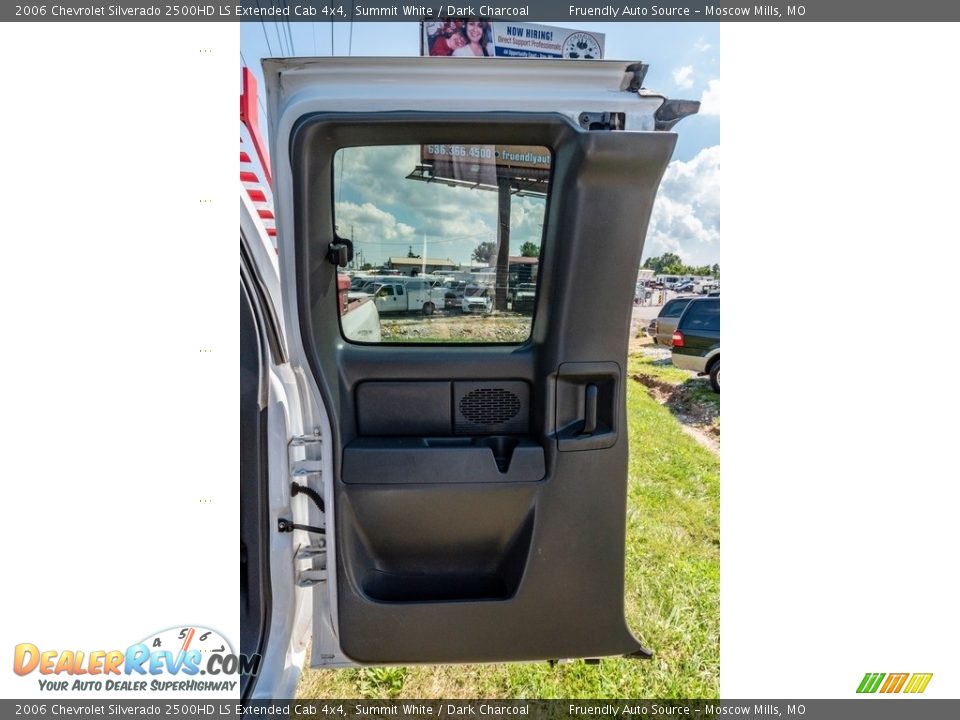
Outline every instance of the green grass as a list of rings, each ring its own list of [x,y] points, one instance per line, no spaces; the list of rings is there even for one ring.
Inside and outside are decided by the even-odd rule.
[[[627,397],[630,444],[626,563],[626,615],[631,629],[655,654],[651,661],[604,659],[598,666],[577,662],[551,667],[546,663],[380,668],[304,672],[297,692],[300,698],[686,698],[719,696],[719,458],[682,432],[677,421],[636,382],[629,382]]]
[[[720,394],[713,391],[709,384],[709,381],[704,378],[697,378],[687,381],[686,385],[690,396],[693,400],[714,406],[719,413],[720,399]]]
[[[692,378],[692,374],[688,371],[676,368],[668,361],[663,361],[635,353],[628,358],[628,375],[641,374],[649,376],[666,383],[679,385]]]
[[[720,410],[720,394],[713,391],[706,377],[699,377],[689,371],[676,368],[671,364],[640,354],[635,354],[628,357],[628,375],[632,376],[638,374],[647,376],[666,384],[676,386],[682,390],[680,401],[700,403],[713,409],[718,414]],[[712,424],[719,425],[719,420]]]

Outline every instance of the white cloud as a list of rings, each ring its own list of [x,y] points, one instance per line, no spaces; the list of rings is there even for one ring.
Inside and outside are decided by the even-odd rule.
[[[419,148],[372,147],[350,149],[343,175],[344,193],[336,205],[336,220],[341,234],[355,238],[367,261],[380,262],[390,255],[405,255],[409,245],[419,255],[426,235],[428,256],[466,261],[478,243],[496,239],[497,193],[405,179],[419,160]],[[704,149],[690,161],[673,161],[666,170],[652,215],[645,256],[674,252],[692,264],[712,264],[719,261],[719,146]],[[529,240],[539,244],[544,218],[544,200],[519,195],[513,199],[511,250],[518,252],[520,243]],[[334,179],[341,177],[337,166]]]
[[[712,47],[709,43],[708,44],[702,36],[695,42],[694,47],[698,52],[705,52]]]
[[[467,262],[472,251],[480,242],[496,239],[498,193],[463,187],[450,187],[440,183],[427,183],[407,178],[420,161],[420,146],[375,146],[348,149],[339,155],[334,168],[336,220],[341,234],[350,232],[351,225],[367,260],[377,263],[392,255],[405,255],[411,245],[414,253],[421,254],[425,235],[428,256]],[[537,204],[528,198],[514,198],[514,230],[511,245],[516,247],[530,237],[540,238],[545,204]]]
[[[644,257],[659,256],[666,252],[676,253],[687,263],[696,265],[711,264],[719,261],[720,223],[720,145],[704,149],[688,162],[675,161],[670,164],[665,174],[653,209]]]
[[[337,203],[336,214],[338,232],[361,242],[380,241],[403,242],[416,242],[416,235],[413,227],[397,220],[394,215],[368,202],[361,205],[348,202]]]
[[[694,68],[690,65],[686,65],[672,71],[674,81],[679,88],[688,88],[693,85],[693,81],[692,77]]]
[[[701,106],[699,113],[702,115],[720,115],[720,78],[709,81],[708,87],[704,90],[700,100]]]
[[[545,210],[545,199],[528,196],[515,196],[512,201],[511,224],[511,245],[517,249],[524,242],[530,241],[540,245],[542,238]]]

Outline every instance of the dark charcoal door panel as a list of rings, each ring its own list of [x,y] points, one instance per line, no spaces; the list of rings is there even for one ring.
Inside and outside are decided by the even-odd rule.
[[[634,285],[653,198],[676,141],[672,133],[584,131],[560,116],[504,113],[462,114],[401,112],[375,115],[325,114],[303,117],[291,140],[296,212],[298,284],[301,333],[333,424],[339,632],[342,649],[352,659],[367,663],[456,662],[584,657],[644,653],[624,622],[624,561],[627,478],[627,440],[623,385]],[[391,347],[352,345],[342,340],[337,316],[336,271],[324,258],[332,238],[332,158],[344,146],[421,144],[426,142],[543,145],[553,148],[553,167],[532,336],[523,346]],[[425,405],[415,420],[403,425],[404,407],[412,396]]]

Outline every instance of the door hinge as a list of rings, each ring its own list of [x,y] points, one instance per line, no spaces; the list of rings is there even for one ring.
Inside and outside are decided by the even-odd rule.
[[[311,587],[327,580],[327,571],[324,566],[323,568],[319,568],[304,570],[298,574],[296,583],[298,587]]]
[[[299,460],[291,463],[290,471],[291,477],[304,477],[312,475],[321,475],[321,460]]]
[[[299,435],[291,438],[288,443],[288,457],[289,473],[291,477],[302,477],[321,474],[320,447],[322,437],[317,427],[312,434]],[[299,459],[295,459],[294,455],[303,455]],[[302,448],[302,453],[297,450]]]
[[[623,85],[620,87],[627,92],[636,93],[642,88],[644,80],[650,66],[645,63],[635,63],[628,66],[625,71],[631,75],[625,77]]]
[[[326,561],[326,545],[324,537],[308,546],[300,546],[295,555],[295,560],[307,560],[316,561],[318,566],[302,570],[298,573],[297,582],[298,587],[309,587],[327,580]]]
[[[322,438],[318,427],[312,434],[295,436],[290,440],[289,445],[291,447],[298,447],[321,442]]]
[[[329,262],[338,267],[346,267],[354,256],[354,250],[352,241],[348,239],[336,237],[335,240],[328,245],[327,258]]]
[[[578,119],[581,127],[586,130],[623,130],[625,126],[625,112],[581,112]]]
[[[320,538],[309,545],[299,547],[295,555],[296,560],[312,559],[318,557],[325,557],[326,551],[326,545],[325,538]]]

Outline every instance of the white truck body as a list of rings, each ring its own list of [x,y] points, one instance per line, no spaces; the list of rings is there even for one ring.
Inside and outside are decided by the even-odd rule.
[[[418,278],[408,279],[393,278],[383,282],[378,286],[374,295],[375,304],[380,314],[406,312],[422,312],[427,315],[432,314],[437,307],[444,308],[444,289],[440,286],[435,286],[433,281]]]

